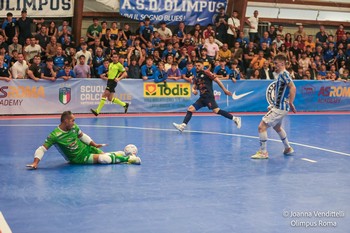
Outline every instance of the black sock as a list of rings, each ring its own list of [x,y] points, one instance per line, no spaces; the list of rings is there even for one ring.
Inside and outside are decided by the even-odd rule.
[[[220,109],[217,114],[224,116],[224,117],[229,119],[232,120],[233,119],[233,115],[232,115],[229,113],[225,111]]]
[[[184,124],[185,122],[186,126],[190,120],[192,116],[192,112],[188,111],[187,112],[187,113],[183,121]]]

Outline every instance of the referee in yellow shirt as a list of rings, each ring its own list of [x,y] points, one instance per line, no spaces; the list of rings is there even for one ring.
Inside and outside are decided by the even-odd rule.
[[[96,116],[98,116],[102,109],[107,99],[113,103],[118,104],[124,108],[124,112],[127,113],[129,105],[129,103],[122,102],[121,100],[115,97],[114,98],[115,89],[117,85],[118,82],[127,76],[127,73],[124,66],[119,62],[119,55],[115,53],[112,56],[112,62],[109,66],[108,71],[108,77],[107,86],[103,94],[97,109],[91,109],[91,112]]]

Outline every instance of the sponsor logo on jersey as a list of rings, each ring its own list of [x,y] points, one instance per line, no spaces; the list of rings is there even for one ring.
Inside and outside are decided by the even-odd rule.
[[[63,87],[59,89],[59,101],[63,104],[65,105],[69,103],[71,99],[71,88],[65,87]]]
[[[275,97],[275,92],[277,81],[273,81],[275,82],[270,83],[268,87],[267,86],[266,95],[266,99],[269,105],[273,105]]]

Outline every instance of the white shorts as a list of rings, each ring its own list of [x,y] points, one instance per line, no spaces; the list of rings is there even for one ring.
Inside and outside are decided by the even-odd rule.
[[[282,122],[283,118],[288,114],[288,111],[282,110],[276,108],[272,108],[269,112],[268,111],[262,119],[268,126],[273,127]]]

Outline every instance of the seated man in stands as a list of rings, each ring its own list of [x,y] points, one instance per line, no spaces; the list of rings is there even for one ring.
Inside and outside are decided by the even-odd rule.
[[[28,78],[32,79],[37,82],[38,81],[41,79],[41,66],[40,68],[41,59],[39,55],[35,55],[33,59],[33,61],[27,72]]]
[[[84,55],[80,55],[79,58],[79,63],[75,66],[73,70],[76,75],[76,78],[91,78],[90,67],[90,66],[85,63],[86,58],[85,57]]]
[[[54,69],[53,59],[49,57],[46,61],[46,65],[43,66],[41,70],[41,79],[48,80],[53,82],[56,81],[56,76],[57,74]]]
[[[56,78],[61,78],[65,80],[63,81],[66,81],[72,78],[76,78],[76,76],[73,70],[72,69],[71,65],[67,64],[65,65],[63,70],[59,70],[57,74]]]
[[[8,82],[12,80],[12,76],[10,72],[9,73],[9,68],[7,64],[4,63],[4,56],[0,56],[0,80],[3,80]]]
[[[26,79],[27,77],[27,71],[28,67],[27,63],[24,59],[24,55],[21,53],[19,53],[17,57],[17,60],[14,64],[11,69],[12,71],[12,75],[14,79]]]

